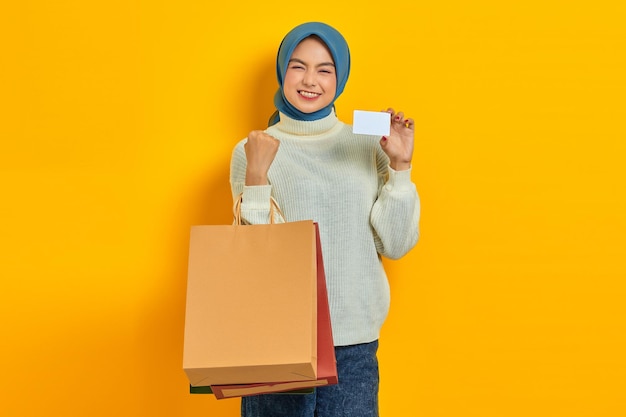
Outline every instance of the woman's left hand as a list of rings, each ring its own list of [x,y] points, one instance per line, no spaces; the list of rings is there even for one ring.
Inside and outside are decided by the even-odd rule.
[[[391,123],[389,136],[383,136],[380,141],[380,145],[390,160],[390,167],[397,171],[406,170],[410,168],[411,164],[414,146],[414,120],[411,118],[405,118],[404,113],[400,112],[396,113],[392,108],[388,108],[387,112],[391,114]]]

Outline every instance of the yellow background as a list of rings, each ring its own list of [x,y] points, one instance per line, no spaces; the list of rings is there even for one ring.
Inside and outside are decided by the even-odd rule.
[[[349,123],[353,109],[378,110],[391,106],[403,110],[417,121],[413,177],[423,201],[422,240],[405,259],[387,263],[392,289],[392,308],[381,339],[381,413],[385,416],[464,417],[551,416],[626,416],[626,198],[624,190],[626,144],[626,10],[623,1],[453,1],[393,3],[368,1],[308,3],[248,0],[238,2],[29,0],[0,5],[0,318],[0,416],[237,416],[239,401],[188,395],[182,360],[187,244],[190,224],[230,222],[228,166],[232,146],[252,129],[265,127],[275,87],[274,58],[278,44],[288,29],[306,20],[324,20],[344,32],[353,52],[353,71],[344,94],[337,102],[339,116]]]

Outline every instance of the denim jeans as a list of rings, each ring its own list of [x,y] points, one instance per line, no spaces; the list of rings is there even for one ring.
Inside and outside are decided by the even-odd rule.
[[[317,388],[314,393],[304,395],[300,394],[272,394],[246,397],[242,398],[241,409],[241,417],[378,417],[378,398],[379,374],[377,357],[378,341],[369,343],[335,348],[339,384]]]

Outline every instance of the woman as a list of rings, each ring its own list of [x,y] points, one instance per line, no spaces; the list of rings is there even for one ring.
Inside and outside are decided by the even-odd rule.
[[[407,253],[417,242],[420,209],[418,196],[410,175],[414,136],[414,120],[390,109],[391,125],[389,137],[354,135],[350,126],[338,120],[334,110],[334,103],[344,89],[350,70],[350,57],[347,43],[338,31],[324,23],[312,22],[297,26],[288,33],[280,45],[277,60],[278,91],[273,99],[277,110],[270,120],[270,127],[263,131],[253,131],[234,148],[231,163],[231,186],[234,199],[242,195],[241,213],[247,224],[269,223],[270,198],[277,200],[287,221],[312,220],[319,224],[326,274],[337,363],[339,384],[320,388],[307,395],[264,395],[242,398],[242,417],[293,417],[378,416],[378,364],[376,356],[379,332],[389,309],[389,287],[380,256],[396,259]]]

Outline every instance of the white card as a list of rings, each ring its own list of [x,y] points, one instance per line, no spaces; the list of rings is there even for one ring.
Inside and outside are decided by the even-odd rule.
[[[384,136],[389,135],[390,131],[391,114],[387,112],[379,112],[354,110],[353,125],[353,133],[357,134],[376,135]]]

